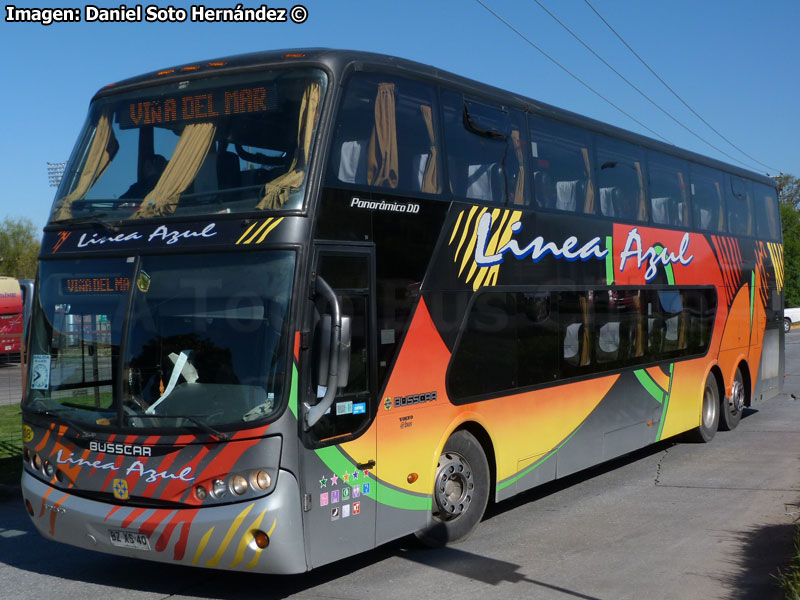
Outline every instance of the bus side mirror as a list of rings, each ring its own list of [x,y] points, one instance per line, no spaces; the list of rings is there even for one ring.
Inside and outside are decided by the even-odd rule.
[[[341,389],[346,387],[348,383],[351,355],[351,316],[342,316],[341,333],[341,339],[339,351],[339,369],[337,385]]]
[[[319,310],[323,315],[315,329],[315,348],[313,354],[316,358],[317,388],[316,392],[317,400],[314,406],[304,402],[305,415],[304,426],[307,431],[324,416],[333,404],[338,389],[346,384],[350,359],[350,318],[342,316],[340,303],[334,291],[322,277],[318,276],[316,280],[315,296],[325,304],[329,310]]]
[[[324,314],[317,323],[314,331],[313,342],[312,360],[314,365],[315,383],[318,391],[317,396],[321,398],[328,383],[330,374],[331,332],[332,318],[330,314]],[[348,380],[351,355],[351,317],[342,315],[341,320],[340,342],[338,351],[339,357],[337,375],[337,388],[341,389],[347,386]]]

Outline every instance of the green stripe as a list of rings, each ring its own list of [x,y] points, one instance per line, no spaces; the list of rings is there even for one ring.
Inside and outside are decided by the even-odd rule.
[[[664,265],[668,283],[670,285],[675,285],[673,268],[671,263]],[[657,244],[654,248],[657,254],[660,254],[664,248]]]
[[[401,509],[430,511],[432,507],[432,498],[427,495],[415,495],[398,490],[377,481],[372,477],[362,480],[357,480],[361,483],[369,482],[371,486],[368,496],[382,504]],[[331,446],[314,451],[324,464],[343,481],[345,473],[352,474],[353,470],[358,470],[354,462],[347,458],[338,446]],[[291,388],[289,402],[289,407],[296,420],[298,417],[297,381],[298,377],[297,366],[293,364]]]
[[[614,281],[613,249],[613,236],[606,236],[606,247],[607,251],[606,260],[606,271],[607,285],[613,285]]]
[[[552,450],[543,457],[525,469],[513,476],[504,480],[496,485],[496,490],[500,491],[513,484],[540,466],[559,451],[577,432],[583,424],[581,424],[566,438],[561,442]]]
[[[644,369],[634,370],[634,375],[636,376],[640,383],[651,395],[659,404],[662,404],[664,400],[664,390],[648,375]]]
[[[292,373],[290,393],[289,402],[289,408],[296,420],[297,418],[297,381],[298,377],[296,364],[292,363]]]
[[[673,382],[674,367],[674,363],[670,363],[670,382],[663,405],[662,413],[660,422],[656,437],[656,441],[660,441],[662,434],[669,402],[671,395],[671,390]]]
[[[432,507],[432,498],[427,495],[416,495],[398,490],[369,477],[365,480],[357,480],[363,483],[368,482],[372,484],[368,496],[382,504],[396,508],[407,510],[431,511]],[[342,453],[339,447],[331,446],[315,451],[317,455],[333,473],[339,476],[343,482],[345,473],[351,473],[357,469],[356,465]],[[367,495],[362,492],[362,496]]]

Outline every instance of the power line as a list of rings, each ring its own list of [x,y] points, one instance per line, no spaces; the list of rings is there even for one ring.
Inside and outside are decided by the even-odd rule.
[[[752,166],[748,165],[715,145],[701,136],[686,125],[652,99],[608,62],[554,14],[544,6],[540,0],[532,0],[551,17],[575,39],[581,44],[606,66],[650,103],[682,128],[710,147],[724,155],[730,159],[748,168],[752,168]]]
[[[651,67],[625,40],[596,9],[589,0],[583,0],[589,7],[628,49],[680,102],[717,135],[738,151],[760,165],[774,171],[779,170],[756,159],[731,141],[714,127],[699,114],[662,78]]]
[[[672,145],[672,142],[643,123],[621,108],[568,69],[518,30],[512,25],[480,0],[475,1],[530,45],[552,62],[596,95],[627,117],[657,137]]]

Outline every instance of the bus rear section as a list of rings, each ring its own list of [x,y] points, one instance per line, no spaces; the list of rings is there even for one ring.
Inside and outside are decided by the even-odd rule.
[[[8,277],[0,277],[0,361],[6,362],[18,359],[20,355],[23,326],[23,307],[21,291],[18,281],[14,278]]]

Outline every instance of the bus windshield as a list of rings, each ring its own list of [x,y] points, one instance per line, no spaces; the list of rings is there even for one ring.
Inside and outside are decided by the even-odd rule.
[[[288,330],[288,306],[293,279],[295,255],[290,250],[248,253],[153,256],[41,262],[39,276],[39,301],[34,308],[31,334],[29,380],[25,404],[31,411],[48,414],[72,424],[118,428],[197,428],[244,428],[276,414],[288,378],[286,366]]]
[[[171,83],[100,98],[90,106],[89,117],[66,169],[50,215],[50,223],[93,218],[109,220],[302,208],[307,170],[326,82],[324,72],[313,69],[293,69]]]

